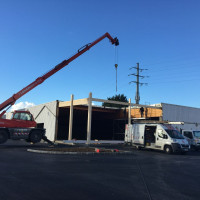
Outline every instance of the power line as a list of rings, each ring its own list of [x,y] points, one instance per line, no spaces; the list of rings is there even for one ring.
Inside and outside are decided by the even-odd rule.
[[[190,64],[186,63],[184,64],[177,64],[173,65],[161,66],[154,68],[151,70],[152,72],[157,71],[155,72],[170,70],[168,69],[173,70],[177,70],[188,69],[188,65],[190,65],[190,68],[199,69],[198,67],[200,66],[200,62],[199,64]]]
[[[189,82],[194,81],[199,81],[200,79],[200,78],[194,78],[190,79],[178,80],[162,81],[157,81],[149,83],[149,85],[152,85],[160,83],[159,84],[159,85],[164,83],[165,84],[169,84],[169,82],[172,83],[178,82],[183,83],[187,81],[191,81]]]
[[[180,56],[180,59],[169,60],[157,62],[156,63],[152,63],[148,64],[150,63],[144,64],[143,65],[143,66],[148,67],[154,65],[155,66],[156,65],[160,65],[174,63],[182,61],[181,62],[189,61],[189,63],[192,59],[194,62],[194,59],[196,63],[197,60],[200,60],[200,58],[194,57],[196,58],[181,58]]]

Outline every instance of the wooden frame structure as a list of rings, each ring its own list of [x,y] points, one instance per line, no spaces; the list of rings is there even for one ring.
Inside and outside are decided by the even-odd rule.
[[[91,131],[92,113],[92,102],[100,102],[105,103],[116,104],[121,105],[128,106],[128,122],[130,125],[131,121],[131,107],[141,107],[150,108],[159,109],[162,107],[144,105],[131,103],[131,99],[129,97],[129,102],[123,102],[108,100],[106,100],[95,98],[92,97],[92,93],[90,92],[88,98],[81,99],[77,100],[74,100],[74,96],[72,93],[71,98],[71,100],[69,101],[63,102],[59,102],[59,107],[66,107],[70,106],[70,110],[69,125],[69,129],[68,140],[72,140],[72,135],[73,117],[73,107],[79,105],[87,105],[88,107],[88,111],[87,130],[87,144],[90,144],[91,140]]]

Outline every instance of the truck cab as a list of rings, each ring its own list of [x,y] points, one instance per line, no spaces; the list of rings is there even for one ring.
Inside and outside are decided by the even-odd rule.
[[[6,127],[21,127],[25,128],[36,127],[37,125],[37,124],[34,119],[32,115],[29,111],[14,111],[11,118],[12,123],[8,123],[10,124]]]
[[[188,151],[190,147],[188,141],[175,129],[170,125],[168,124],[151,124],[143,123],[145,124],[140,123],[136,124],[126,125],[125,138],[125,143],[128,143],[139,148],[154,149],[164,151],[167,153],[179,152],[184,153]]]
[[[12,115],[11,119],[4,119],[0,118],[0,144],[4,143],[9,139],[18,140],[23,139],[27,141],[28,142],[36,143],[41,141],[41,140],[45,135],[45,129],[41,128],[37,128],[37,124],[34,119],[32,115],[29,111],[14,111]]]
[[[200,149],[200,131],[185,130],[181,130],[182,135],[187,139],[189,144],[190,144],[192,150],[193,149],[197,151]]]

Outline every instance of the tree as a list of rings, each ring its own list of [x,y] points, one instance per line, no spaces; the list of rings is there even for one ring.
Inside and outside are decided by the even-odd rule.
[[[111,97],[108,97],[107,100],[117,101],[124,102],[128,102],[127,97],[123,94],[119,94]],[[118,107],[116,108],[129,107],[127,106],[116,104],[106,103],[102,103],[102,106],[107,107]]]

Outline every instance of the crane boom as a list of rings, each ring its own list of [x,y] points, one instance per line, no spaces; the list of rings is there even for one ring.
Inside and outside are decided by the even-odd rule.
[[[80,48],[77,53],[72,56],[68,59],[63,61],[57,65],[52,69],[48,72],[42,76],[37,78],[37,79],[27,86],[25,87],[24,88],[2,103],[0,105],[0,111],[1,111],[6,108],[8,108],[0,114],[0,118],[3,116],[7,109],[9,109],[16,101],[17,100],[30,91],[42,83],[47,79],[60,70],[78,57],[87,51],[92,47],[102,40],[107,37],[111,42],[113,45],[114,43],[116,47],[117,46],[119,45],[119,42],[117,38],[112,38],[110,34],[107,32],[99,38],[91,43],[88,44]]]

